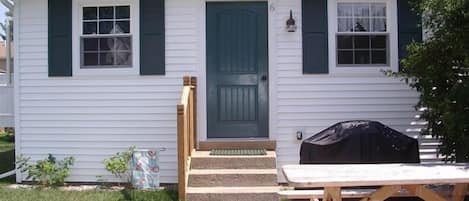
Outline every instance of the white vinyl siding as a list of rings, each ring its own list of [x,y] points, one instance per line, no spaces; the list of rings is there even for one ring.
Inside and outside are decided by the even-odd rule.
[[[161,183],[177,183],[176,118],[176,105],[180,97],[182,86],[182,75],[198,75],[199,108],[199,131],[203,131],[206,123],[203,119],[205,111],[203,105],[205,93],[204,10],[205,0],[166,0],[166,76],[110,75],[83,75],[66,78],[49,78],[47,64],[47,0],[18,0],[16,49],[19,60],[16,72],[18,100],[17,131],[20,138],[17,142],[17,151],[36,160],[44,158],[49,152],[61,158],[72,154],[76,159],[76,164],[73,169],[70,181],[96,181],[96,176],[103,175],[107,178],[112,178],[105,170],[102,161],[110,155],[134,145],[140,148],[164,147],[169,150],[162,152],[161,163]],[[269,36],[269,70],[270,138],[277,141],[278,168],[286,164],[298,164],[300,141],[296,140],[296,130],[303,130],[305,138],[339,121],[354,119],[368,119],[377,120],[411,136],[417,137],[420,126],[415,120],[417,113],[413,107],[418,99],[418,94],[398,79],[388,78],[377,70],[373,73],[347,73],[323,75],[302,75],[301,0],[271,0],[269,8],[270,31]],[[293,33],[286,32],[285,24],[291,8],[299,29]],[[204,132],[198,132],[201,139],[207,138]],[[285,180],[279,176],[280,182]]]
[[[19,0],[17,5],[19,5],[19,16],[18,51],[20,55],[18,65],[20,74],[19,81],[19,117],[18,132],[22,139],[17,143],[20,153],[30,156],[35,160],[45,158],[48,152],[60,157],[73,155],[77,160],[72,172],[71,181],[96,181],[96,175],[102,175],[106,178],[113,178],[104,169],[102,161],[111,155],[134,145],[140,148],[166,147],[167,151],[161,153],[161,183],[173,183],[177,181],[176,124],[176,104],[180,97],[182,86],[182,76],[196,74],[195,69],[201,68],[198,62],[198,49],[196,41],[197,26],[196,5],[194,0],[174,0],[166,1],[166,56],[166,76],[112,75],[82,75],[65,78],[48,78],[47,44],[48,30],[47,0]]]
[[[297,23],[301,26],[301,1],[280,0],[275,3],[275,27],[269,31],[275,31],[275,54],[273,62],[268,70],[274,71],[275,83],[270,83],[270,87],[275,90],[275,95],[270,97],[270,101],[274,101],[276,105],[275,111],[271,111],[270,117],[275,118],[274,125],[271,129],[276,137],[277,143],[277,162],[279,169],[282,165],[299,163],[299,152],[301,141],[296,140],[296,131],[302,130],[305,139],[340,121],[349,120],[376,120],[410,136],[418,138],[421,124],[416,117],[419,113],[414,110],[414,105],[418,102],[419,94],[411,89],[399,79],[386,77],[379,69],[365,72],[341,72],[333,71],[326,75],[308,75],[302,74],[302,46],[301,27],[294,33],[285,32],[285,22],[288,18],[290,9],[292,9]],[[421,156],[424,162],[433,161],[437,156],[431,152]],[[285,182],[284,178],[279,175],[279,182]],[[431,140],[422,140],[422,142],[431,142]],[[334,52],[335,46],[330,46]]]

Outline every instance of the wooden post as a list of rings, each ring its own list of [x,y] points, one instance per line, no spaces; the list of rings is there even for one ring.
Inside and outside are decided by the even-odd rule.
[[[390,197],[397,192],[402,189],[402,187],[398,185],[396,186],[384,186],[379,189],[369,196],[366,197],[360,200],[361,201],[369,201],[380,200],[384,200]]]
[[[468,188],[468,184],[455,184],[454,189],[452,195],[452,200],[455,201],[464,201],[466,193],[467,193]]]
[[[188,180],[188,174],[190,166],[190,157],[193,151],[196,147],[197,140],[196,129],[196,116],[197,112],[196,107],[196,79],[188,76],[184,76],[183,81],[183,89],[180,104],[177,105],[177,130],[178,162],[178,191],[180,200],[186,200],[186,192]]]
[[[191,80],[190,76],[184,76],[183,79],[183,86],[191,86]]]
[[[339,187],[326,187],[324,190],[324,200],[327,201],[342,201],[341,192],[341,188]]]
[[[193,94],[193,89],[191,89],[189,95],[188,110],[188,114],[189,112],[187,119],[188,117],[189,122],[188,126],[189,126],[188,132],[189,144],[189,154],[191,157],[192,150],[193,150],[195,146],[194,129],[195,121],[194,123],[195,110],[194,112]]]
[[[197,149],[198,147],[198,145],[197,140],[198,142],[197,135],[198,137],[197,132],[197,78],[195,77],[191,77],[192,94],[192,98],[193,102],[192,102],[194,114],[193,112],[193,119],[194,123],[192,128],[193,130],[193,134],[192,138],[194,139],[193,149]]]
[[[428,189],[423,185],[418,185],[416,189],[416,196],[426,201],[446,201],[448,200],[444,198],[440,195],[429,189]]]
[[[185,141],[184,132],[184,105],[179,104],[178,106],[177,104],[177,127],[178,157],[178,192],[180,200],[185,200],[186,198],[185,196],[186,194],[185,189],[186,191],[185,174],[185,163],[186,163],[184,155],[185,155],[184,146],[184,139]]]

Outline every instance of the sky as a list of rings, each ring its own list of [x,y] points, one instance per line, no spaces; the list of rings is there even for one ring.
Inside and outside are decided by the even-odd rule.
[[[0,3],[0,22],[3,23],[4,23],[5,19],[5,15],[6,9],[3,5],[3,4]],[[1,33],[3,33],[3,30],[0,30]],[[0,37],[0,41],[2,40]]]
[[[6,9],[3,5],[4,4],[0,4],[0,22],[2,22],[3,23],[5,19],[5,15]]]

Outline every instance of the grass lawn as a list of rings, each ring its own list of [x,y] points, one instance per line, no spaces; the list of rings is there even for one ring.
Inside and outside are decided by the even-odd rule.
[[[76,191],[63,191],[55,189],[36,189],[32,190],[26,189],[9,189],[7,186],[15,183],[15,176],[14,176],[0,180],[0,201],[177,201],[177,192],[165,190],[159,191],[140,191],[134,190],[112,191],[84,191],[80,192]],[[0,134],[0,173],[4,173],[11,170],[15,167],[14,163],[15,159],[14,152],[14,143],[8,141],[8,137],[3,134]]]
[[[176,193],[171,191],[140,191],[134,190],[112,191],[85,191],[81,192],[75,191],[64,191],[51,189],[43,190],[30,190],[8,189],[5,185],[1,186],[0,184],[0,201],[176,201],[177,199]]]

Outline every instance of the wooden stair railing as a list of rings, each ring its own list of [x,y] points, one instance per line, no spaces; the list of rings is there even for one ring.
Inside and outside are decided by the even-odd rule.
[[[196,77],[185,76],[183,79],[183,89],[180,102],[177,106],[177,132],[178,154],[178,188],[179,200],[186,200],[186,194],[188,178],[188,174],[190,167],[190,163],[192,151],[196,148],[197,144],[196,121],[197,113],[196,104],[197,106],[196,90],[197,82]]]

